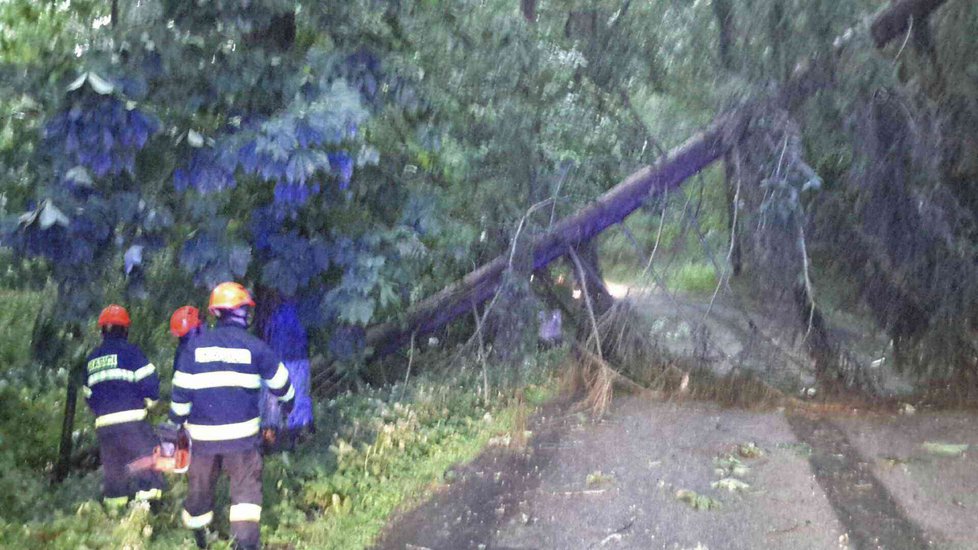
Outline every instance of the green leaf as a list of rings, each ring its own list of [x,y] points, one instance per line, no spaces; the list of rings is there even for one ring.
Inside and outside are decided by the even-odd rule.
[[[680,489],[675,494],[676,499],[687,504],[695,510],[699,511],[706,510],[715,510],[721,507],[720,502],[704,495],[701,495],[693,491],[684,489]]]
[[[596,472],[589,473],[586,478],[586,485],[590,487],[609,484],[614,482],[614,477],[611,475],[602,473],[601,471],[594,471]]]
[[[38,209],[32,212],[25,213],[18,218],[18,223],[25,227],[37,222],[40,229],[47,229],[54,225],[59,225],[65,227],[69,225],[70,221],[50,200],[46,199],[41,202]]]
[[[87,72],[83,72],[73,81],[67,86],[66,91],[73,91],[79,89],[86,82],[88,74]]]
[[[352,295],[340,306],[339,315],[342,320],[351,324],[364,325],[368,324],[373,316],[375,304],[373,300],[367,296],[357,295]]]
[[[763,450],[756,446],[755,442],[747,442],[749,443],[742,444],[738,446],[738,453],[741,457],[750,459],[757,458],[763,456]]]
[[[233,274],[238,277],[243,277],[247,271],[248,265],[250,264],[252,256],[251,247],[246,245],[237,245],[232,247],[229,257],[229,266]]]
[[[730,492],[741,492],[749,489],[750,485],[742,481],[732,477],[728,477],[712,483],[711,486],[715,489],[724,489]]]
[[[379,291],[380,289],[379,297],[380,307],[385,308],[389,306],[398,304],[400,301],[400,297],[395,290],[394,285],[387,281],[382,281],[379,285]]]
[[[89,84],[95,92],[101,95],[106,95],[111,94],[114,90],[114,86],[109,82],[101,78],[100,76],[93,72],[89,72],[87,75],[87,80]]]
[[[77,184],[84,186],[90,187],[93,185],[93,181],[86,168],[80,165],[72,168],[66,172],[65,179],[72,181]]]
[[[923,449],[929,453],[941,456],[953,457],[962,455],[969,448],[969,444],[956,444],[937,442],[926,442],[922,444]]]
[[[187,141],[190,146],[196,148],[201,148],[204,144],[204,139],[202,135],[196,131],[192,129],[190,129],[187,134]]]

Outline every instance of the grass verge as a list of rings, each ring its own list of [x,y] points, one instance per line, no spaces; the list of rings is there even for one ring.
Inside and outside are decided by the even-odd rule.
[[[422,375],[410,384],[345,394],[318,406],[317,433],[295,451],[266,458],[262,525],[266,548],[366,548],[376,539],[393,513],[413,507],[443,485],[450,466],[476,457],[492,437],[514,432],[525,412],[517,395],[521,391],[530,407],[550,399],[556,386],[549,369],[563,354],[558,352],[540,356],[531,372],[524,372],[524,386],[494,393],[487,401],[478,394],[483,381],[477,369],[463,369],[456,375]],[[4,513],[0,520],[0,547],[91,548],[193,548],[188,532],[179,526],[179,514],[186,481],[182,476],[171,478],[171,489],[166,493],[164,512],[154,518],[134,504],[123,517],[109,517],[98,503],[98,472],[74,476],[53,491],[47,486],[44,472],[7,462],[2,476],[22,490],[10,493],[21,513]],[[229,548],[226,490],[215,503],[215,540],[210,548]]]

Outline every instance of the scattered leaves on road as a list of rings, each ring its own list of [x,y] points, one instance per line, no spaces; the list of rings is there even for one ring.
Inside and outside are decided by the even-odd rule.
[[[721,477],[744,477],[749,473],[750,468],[742,463],[740,460],[732,455],[724,455],[714,458],[714,464],[716,465],[715,474]]]
[[[732,477],[728,477],[712,483],[711,486],[715,489],[724,489],[730,492],[740,492],[745,491],[750,488],[750,485],[738,479]]]
[[[757,446],[754,442],[748,442],[738,446],[738,453],[741,457],[750,459],[759,458],[764,454],[762,449]]]
[[[956,444],[937,442],[926,442],[921,445],[926,452],[940,456],[954,457],[959,456],[969,449],[969,444]]]
[[[687,504],[695,510],[699,511],[704,510],[715,510],[721,508],[721,503],[714,499],[687,489],[679,489],[675,495],[676,499]]]
[[[596,471],[587,475],[586,480],[586,485],[590,487],[598,486],[602,485],[614,483],[614,477],[609,474],[605,474],[600,471]]]

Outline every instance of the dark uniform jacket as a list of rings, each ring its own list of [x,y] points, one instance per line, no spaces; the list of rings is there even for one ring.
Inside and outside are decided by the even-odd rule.
[[[177,366],[174,373],[170,420],[178,424],[184,424],[193,442],[195,454],[222,454],[253,450],[258,447],[260,426],[259,397],[262,384],[283,403],[295,398],[286,370],[269,346],[240,327],[221,323],[217,327],[191,339],[177,358]]]
[[[173,364],[173,372],[176,372],[178,364],[178,360],[180,356],[189,344],[192,339],[206,331],[202,326],[196,329],[196,331],[183,336],[179,337],[177,346],[175,350]]]
[[[88,356],[83,391],[87,402],[96,417],[96,428],[143,420],[147,414],[147,407],[155,403],[159,396],[159,379],[155,366],[151,363],[137,346],[128,342],[125,337],[108,335],[103,338],[103,343]]]

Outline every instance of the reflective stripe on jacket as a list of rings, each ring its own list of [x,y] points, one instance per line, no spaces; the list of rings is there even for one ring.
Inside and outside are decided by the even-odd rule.
[[[96,417],[95,424],[97,428],[118,424],[143,420],[147,415],[146,407],[159,398],[159,378],[155,367],[146,357],[138,347],[130,343],[123,337],[107,335],[103,339],[103,343],[89,355],[86,365],[85,383],[82,389],[89,406]]]
[[[195,453],[212,454],[249,450],[257,447],[260,427],[259,390],[264,385],[282,402],[293,399],[294,393],[287,371],[270,348],[266,344],[243,329],[232,325],[219,325],[214,329],[191,339],[177,358],[177,366],[174,373],[170,419],[177,424],[184,423],[193,441]]]

